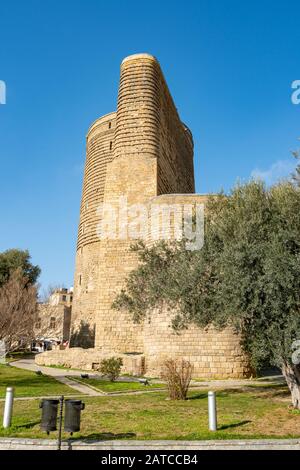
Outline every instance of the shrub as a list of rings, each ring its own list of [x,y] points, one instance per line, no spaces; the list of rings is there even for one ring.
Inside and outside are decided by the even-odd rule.
[[[163,363],[162,377],[166,382],[170,400],[185,400],[187,396],[188,389],[190,384],[193,368],[192,364],[188,361],[181,359],[183,360],[177,361],[179,360],[168,359]]]
[[[112,357],[107,359],[102,360],[100,365],[100,369],[99,369],[102,374],[108,377],[110,381],[114,381],[120,376],[121,368],[123,364],[123,362],[122,358],[116,357]]]

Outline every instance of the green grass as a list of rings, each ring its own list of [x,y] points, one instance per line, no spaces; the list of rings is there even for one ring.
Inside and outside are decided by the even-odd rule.
[[[70,368],[60,365],[47,365],[46,367],[57,369],[68,371],[83,371],[84,373],[88,372],[86,370],[77,368],[73,368],[69,367]]]
[[[153,383],[149,386],[146,386],[137,382],[124,381],[120,382],[112,382],[98,378],[91,378],[85,379],[75,376],[77,377],[72,377],[72,379],[84,384],[89,385],[103,392],[115,392],[138,391],[143,391],[141,392],[148,391],[154,389],[166,388],[165,384],[157,383]]]
[[[29,351],[15,351],[17,352],[12,352],[8,354],[5,358],[5,362],[13,362],[22,359],[34,358],[35,357],[34,353],[33,353]]]
[[[87,406],[82,413],[82,420],[81,431],[75,434],[73,438],[98,439],[159,439],[193,440],[206,439],[286,438],[300,438],[300,414],[289,409],[289,394],[285,386],[271,388],[258,388],[244,391],[232,390],[217,391],[218,423],[219,429],[215,434],[207,431],[207,391],[190,391],[188,401],[167,401],[165,392],[137,394],[133,395],[93,397],[83,399]],[[14,409],[13,426],[10,430],[0,429],[0,436],[6,436],[37,438],[47,437],[39,428],[40,417],[39,400],[15,401]],[[51,438],[57,438],[57,432],[49,434]],[[0,403],[0,414],[2,413],[3,403]],[[70,437],[64,434],[64,438]]]
[[[34,397],[67,394],[74,394],[74,390],[67,386],[57,381],[53,378],[48,376],[42,376],[38,375],[33,372],[16,368],[17,367],[2,365],[1,363],[0,368],[0,398],[4,398],[6,387],[15,387],[15,397]]]

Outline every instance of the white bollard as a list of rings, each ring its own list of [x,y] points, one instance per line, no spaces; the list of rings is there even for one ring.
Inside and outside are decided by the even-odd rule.
[[[3,422],[3,428],[9,428],[11,425],[12,418],[13,404],[14,394],[14,390],[11,386],[6,389],[6,394],[4,411]]]
[[[216,396],[215,392],[209,390],[208,395],[208,405],[209,425],[209,430],[212,431],[216,431],[217,429],[217,419],[216,400]]]

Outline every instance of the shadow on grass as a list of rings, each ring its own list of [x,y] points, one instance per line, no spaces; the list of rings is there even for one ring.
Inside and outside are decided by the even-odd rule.
[[[233,388],[232,389],[228,389],[222,390],[223,389],[217,390],[216,391],[216,396],[220,398],[225,398],[230,396],[233,394],[243,394],[243,392],[241,389],[237,389]],[[187,399],[187,400],[206,399],[207,399],[208,395],[207,392],[204,392],[200,393],[194,393],[193,395],[189,395]],[[192,390],[189,392],[193,393]]]
[[[191,400],[206,399],[207,397],[207,393],[198,393],[187,397],[187,401]]]
[[[287,388],[287,384],[286,383],[276,382],[277,383],[258,384],[247,384],[245,387],[246,390],[256,390],[254,389],[261,390],[266,390],[279,389],[283,389]]]
[[[236,388],[232,388],[230,389],[220,390],[216,390],[216,396],[221,398],[228,397],[234,394],[236,394],[243,395],[244,391],[240,389]]]
[[[259,381],[268,382],[276,384],[284,384],[286,383],[285,378],[281,375],[277,376],[265,377],[260,377],[255,380]]]
[[[262,386],[256,385],[250,385],[244,390],[247,392],[255,393],[262,398],[265,398],[267,395],[270,399],[275,398],[287,398],[291,395],[290,394],[289,390],[286,384],[278,383],[277,384],[263,385]]]
[[[223,426],[218,427],[218,430],[223,430],[230,429],[242,426],[246,424],[251,423],[251,421],[249,420],[246,420],[242,421],[238,423],[231,424],[225,425],[221,425]]]
[[[231,397],[229,396],[235,395],[239,395],[241,396],[249,394],[249,398],[251,395],[253,396],[257,395],[261,393],[262,395],[268,393],[271,397],[272,391],[274,388],[274,393],[278,393],[278,390],[283,388],[282,385],[277,384],[273,386],[267,385],[268,386],[248,385],[242,388],[244,389],[239,388],[235,388],[222,390],[217,390],[216,392],[216,396],[222,398]]]
[[[282,389],[283,390],[275,391],[273,392],[271,396],[273,398],[289,398],[291,395],[289,390],[287,388],[286,390]]]
[[[279,378],[277,377],[282,376],[282,373],[280,369],[276,367],[266,366],[257,371],[257,380],[272,380],[275,378]]]
[[[86,442],[84,441],[99,440],[103,441],[106,440],[129,439],[131,439],[136,438],[136,434],[131,432],[125,433],[116,433],[118,434],[107,432],[108,433],[102,432],[104,433],[95,433],[82,437],[77,438],[76,440],[80,439],[81,441]],[[72,439],[71,438],[70,443],[72,443]]]
[[[21,425],[15,425],[14,428],[16,430],[26,429],[30,429],[39,424],[40,424],[41,420],[37,421]]]

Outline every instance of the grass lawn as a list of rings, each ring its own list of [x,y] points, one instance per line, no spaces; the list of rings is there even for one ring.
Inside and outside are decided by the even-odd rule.
[[[107,396],[83,399],[86,405],[85,409],[82,413],[82,422],[81,431],[75,434],[73,438],[106,439],[186,439],[190,440],[205,439],[264,438],[300,438],[300,412],[289,409],[289,395],[286,387],[282,385],[277,386],[248,388],[244,391],[230,390],[217,392],[218,418],[219,431],[210,434],[207,430],[207,392],[190,391],[188,401],[167,401],[165,392],[120,396]],[[46,437],[46,434],[39,429],[40,413],[38,400],[15,401],[14,410],[13,427],[8,431],[0,428],[0,436],[29,437]],[[57,438],[57,432],[49,434],[53,438]],[[3,403],[0,404],[0,413],[2,413]]]
[[[165,389],[166,385],[159,383],[153,383],[152,382],[150,386],[146,386],[137,382],[124,381],[120,382],[113,382],[99,378],[92,378],[84,379],[80,377],[72,377],[72,379],[84,384],[92,386],[101,391],[106,392],[115,392],[138,391],[148,391],[152,389],[156,389],[160,388]]]
[[[46,396],[66,394],[67,395],[74,394],[74,390],[50,377],[37,375],[33,372],[16,368],[12,366],[8,366],[0,364],[0,398],[4,398],[6,387],[15,387],[15,397],[22,397]]]
[[[34,358],[35,354],[29,351],[17,351],[11,353],[6,356],[6,362],[11,362],[22,359]]]

